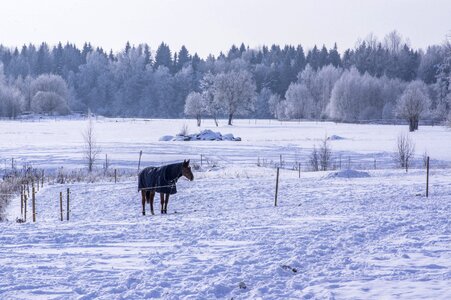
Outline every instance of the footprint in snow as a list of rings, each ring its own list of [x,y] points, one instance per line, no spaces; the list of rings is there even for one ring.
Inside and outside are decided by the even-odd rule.
[[[297,273],[297,269],[292,267],[288,265],[283,265],[281,266],[284,270],[288,270],[294,272],[292,273]]]

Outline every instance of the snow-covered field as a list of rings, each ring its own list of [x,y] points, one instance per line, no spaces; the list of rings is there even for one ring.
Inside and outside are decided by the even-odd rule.
[[[201,153],[216,163],[215,169],[205,163],[192,182],[180,180],[178,186],[179,193],[169,200],[169,215],[142,216],[136,178],[122,178],[117,184],[107,182],[46,185],[37,195],[37,223],[20,224],[13,222],[20,214],[19,198],[14,199],[8,210],[8,222],[0,223],[0,299],[140,299],[144,298],[189,299],[451,299],[451,169],[434,167],[431,173],[429,198],[425,197],[425,170],[420,168],[404,171],[393,168],[391,157],[398,134],[407,130],[406,126],[387,126],[317,123],[278,122],[238,120],[233,127],[223,126],[217,129],[207,122],[206,128],[241,137],[243,142],[158,142],[159,136],[176,134],[185,122],[192,133],[197,131],[192,120],[102,120],[95,123],[99,145],[112,161],[113,167],[136,168],[139,150],[143,150],[143,166],[189,158],[198,161]],[[86,120],[50,120],[38,122],[0,122],[1,159],[15,158],[18,162],[30,162],[39,167],[54,168],[61,166],[76,168],[82,167],[82,131],[86,126]],[[297,171],[283,169],[280,174],[278,206],[274,208],[275,169],[256,166],[257,157],[278,161],[280,153],[288,161],[306,163],[310,149],[327,134],[345,138],[330,141],[333,151],[356,162],[378,162],[378,169],[360,171],[302,172],[299,179]],[[451,163],[451,131],[442,127],[422,127],[412,135],[416,145],[417,161],[426,150],[436,164]],[[59,192],[71,188],[71,220],[59,222]]]

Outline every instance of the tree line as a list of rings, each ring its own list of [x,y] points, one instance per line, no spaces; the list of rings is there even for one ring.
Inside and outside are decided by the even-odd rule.
[[[450,88],[451,60],[451,48],[449,43],[429,46],[426,50],[413,49],[395,30],[380,41],[371,35],[357,43],[356,48],[344,50],[340,56],[336,43],[330,50],[325,45],[306,50],[301,46],[263,46],[257,49],[251,49],[242,44],[238,47],[234,45],[226,52],[202,58],[195,53],[191,54],[185,46],[174,52],[163,42],[153,51],[148,44],[132,45],[127,42],[123,50],[116,53],[85,43],[81,49],[70,43],[56,45],[52,47],[45,43],[38,46],[31,44],[16,48],[10,48],[0,45],[0,116],[14,118],[24,112],[55,114],[91,111],[105,116],[171,118],[190,116],[198,118],[198,123],[204,115],[215,118],[226,115],[230,124],[235,116],[246,116],[255,118],[306,119],[327,119],[350,122],[371,119],[389,119],[410,116],[413,128],[420,116],[443,120],[449,115],[451,98]]]

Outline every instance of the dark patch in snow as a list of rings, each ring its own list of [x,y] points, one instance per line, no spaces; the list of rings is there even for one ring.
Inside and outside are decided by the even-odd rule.
[[[247,287],[245,283],[244,282],[240,282],[239,284],[239,288],[242,289],[246,289]]]
[[[329,140],[345,140],[346,138],[336,135],[331,135],[333,136],[330,136],[326,139]]]
[[[288,265],[283,265],[281,266],[284,270],[288,270],[294,272],[292,273],[297,273],[297,269],[292,267]]]

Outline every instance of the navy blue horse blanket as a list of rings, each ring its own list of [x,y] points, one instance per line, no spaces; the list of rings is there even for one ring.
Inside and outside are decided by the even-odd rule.
[[[138,183],[138,190],[153,191],[159,193],[164,193],[173,194],[177,193],[176,186],[177,181],[182,175],[182,167],[183,163],[177,163],[158,167],[147,167],[142,170],[139,174]]]

